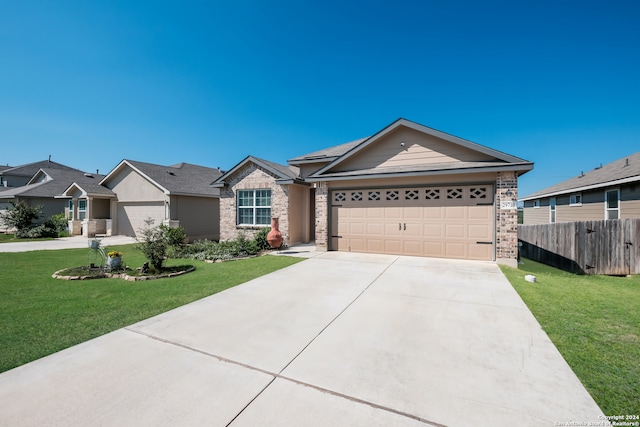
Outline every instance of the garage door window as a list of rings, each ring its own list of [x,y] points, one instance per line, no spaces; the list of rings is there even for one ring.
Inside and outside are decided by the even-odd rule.
[[[238,210],[237,214],[238,218],[238,225],[269,225],[271,217],[271,190],[267,189],[256,189],[254,190],[239,190],[237,194],[238,200]]]

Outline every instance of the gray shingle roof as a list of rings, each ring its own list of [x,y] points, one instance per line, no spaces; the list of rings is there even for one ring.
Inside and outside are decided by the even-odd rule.
[[[185,194],[197,196],[215,196],[219,195],[219,190],[212,187],[210,184],[223,174],[217,169],[185,163],[181,163],[170,166],[166,166],[141,162],[130,160],[124,160],[159,185],[168,191],[173,194]]]
[[[368,139],[368,137],[327,148],[317,151],[293,158],[287,161],[291,164],[308,162],[313,161],[331,161],[341,156],[359,144]]]
[[[0,174],[5,175],[10,175],[30,177],[34,176],[40,169],[57,169],[74,170],[80,172],[82,172],[78,170],[62,164],[47,160],[45,160],[36,162],[8,168],[0,169]]]
[[[51,179],[37,182],[32,180],[29,184],[19,187],[11,187],[4,191],[0,192],[0,198],[27,197],[50,198],[61,195],[73,182],[83,183],[83,186],[96,185],[101,181],[104,175],[92,174],[86,174],[83,172],[75,169],[64,167],[66,168],[42,168],[34,174],[34,178],[41,174],[45,174]],[[105,189],[109,192],[111,190]]]
[[[593,188],[604,187],[616,181],[627,179],[640,181],[640,152],[630,155],[590,171],[538,191],[520,199],[521,200],[529,200],[547,196],[569,193],[585,188]]]

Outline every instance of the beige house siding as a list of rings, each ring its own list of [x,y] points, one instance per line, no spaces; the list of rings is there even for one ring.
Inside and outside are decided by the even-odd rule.
[[[328,164],[327,162],[315,162],[317,163],[305,164],[299,165],[300,175],[303,178],[305,178],[317,171]]]
[[[377,168],[383,168],[421,164],[435,164],[442,163],[496,160],[489,156],[443,140],[406,127],[401,127],[382,137],[369,147],[365,148],[349,159],[332,169],[334,171],[344,171]]]
[[[172,196],[170,206],[170,219],[179,221],[179,225],[183,227],[190,241],[207,239],[210,240],[220,240],[220,235],[219,216],[220,204],[217,198],[196,197],[184,196]]]
[[[523,224],[525,225],[544,224],[549,223],[549,210],[548,206],[543,206],[536,208],[533,207],[533,202],[530,203],[526,202],[523,211]]]
[[[124,168],[122,172],[112,177],[106,186],[118,195],[118,201],[125,202],[170,201],[164,192],[134,171],[129,168]]]
[[[308,186],[296,185],[288,185],[289,195],[289,231],[291,244],[300,243],[307,243],[312,239],[310,235],[310,223],[309,218],[311,218],[310,205],[310,189]]]
[[[99,199],[91,198],[89,205],[89,212],[92,219],[110,219],[110,203],[111,203],[110,199]]]
[[[267,171],[252,163],[248,163],[227,179],[227,186],[221,189],[220,196],[220,240],[231,240],[237,238],[241,233],[247,237],[252,238],[264,226],[237,226],[237,210],[236,194],[237,190],[262,189],[271,189],[271,216],[279,218],[279,228],[283,235],[284,243],[290,244],[289,223],[288,185],[276,185],[276,178]]]
[[[630,218],[640,218],[640,182],[634,185],[621,188],[621,219]]]
[[[618,187],[607,187],[585,192],[573,192],[556,196],[556,222],[566,222],[596,220],[605,220],[605,192],[608,190],[618,188],[620,189],[620,211],[621,219],[640,217],[640,184],[634,184]],[[541,208],[533,208],[534,200],[525,200],[524,207],[523,225],[545,224],[549,223],[549,197],[539,199]],[[582,203],[578,205],[570,205],[570,194],[582,194]]]

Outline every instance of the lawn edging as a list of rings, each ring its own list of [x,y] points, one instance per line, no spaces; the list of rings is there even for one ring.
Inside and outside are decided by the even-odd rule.
[[[108,278],[121,279],[128,281],[142,281],[175,277],[195,271],[195,267],[190,267],[190,268],[176,272],[155,275],[141,276],[132,276],[125,273],[112,273],[106,272],[96,275],[86,275],[82,276],[78,275],[72,276],[59,274],[67,270],[68,269],[59,270],[52,274],[52,278],[63,280],[87,280]]]

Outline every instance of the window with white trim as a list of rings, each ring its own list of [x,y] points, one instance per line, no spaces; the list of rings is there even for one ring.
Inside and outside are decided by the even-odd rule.
[[[556,199],[555,197],[551,197],[549,201],[549,215],[550,213],[549,219],[550,223],[555,223],[556,221]]]
[[[541,204],[540,199],[536,199],[535,201],[534,199],[533,206],[535,208],[540,208]]]
[[[86,219],[87,201],[85,200],[78,200],[78,220],[82,220]]]
[[[581,206],[582,204],[582,193],[575,193],[570,195],[570,206]]]
[[[237,195],[237,225],[260,226],[270,224],[271,216],[271,189],[254,189],[252,190],[238,190]]]
[[[620,192],[618,188],[613,190],[607,190],[605,193],[605,220],[620,219]]]

